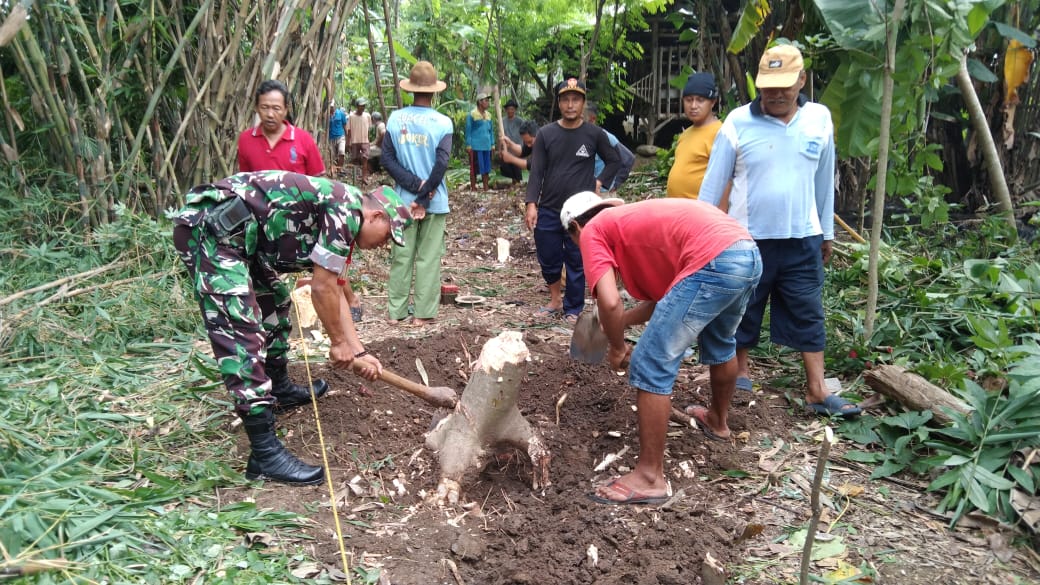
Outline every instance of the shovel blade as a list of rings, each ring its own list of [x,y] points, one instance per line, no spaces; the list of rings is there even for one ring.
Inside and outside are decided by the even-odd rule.
[[[600,363],[606,356],[609,344],[605,334],[600,327],[597,310],[593,310],[582,313],[575,324],[570,345],[570,355],[572,359],[585,363],[594,364]]]

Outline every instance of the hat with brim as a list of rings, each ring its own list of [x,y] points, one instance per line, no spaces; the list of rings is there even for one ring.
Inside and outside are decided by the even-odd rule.
[[[390,233],[392,241],[399,246],[405,246],[404,230],[412,223],[413,219],[408,208],[394,190],[387,186],[382,186],[370,192],[370,196],[381,204],[388,215],[391,227]]]
[[[602,198],[598,195],[590,191],[584,191],[576,194],[567,199],[561,208],[560,217],[562,223],[565,229],[568,228],[572,221],[577,218],[598,207],[617,206],[624,204],[623,200],[619,198]]]
[[[760,89],[787,88],[795,86],[804,67],[803,57],[798,49],[792,45],[777,45],[766,50],[760,61],[755,83],[756,87]]]
[[[556,95],[561,96],[566,93],[571,92],[579,93],[583,96],[586,95],[586,86],[583,82],[574,77],[570,77],[556,85]]]
[[[482,92],[477,94],[476,99],[477,101],[486,100],[490,98],[491,97],[489,93],[485,92]]]
[[[446,83],[437,79],[437,72],[432,63],[425,61],[419,61],[413,66],[407,79],[402,79],[399,85],[402,90],[415,93],[436,93],[442,91],[446,88]]]

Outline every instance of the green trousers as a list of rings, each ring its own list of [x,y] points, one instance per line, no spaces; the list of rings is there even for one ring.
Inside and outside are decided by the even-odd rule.
[[[429,214],[422,220],[411,224],[404,232],[406,246],[392,246],[390,275],[388,287],[388,310],[390,318],[400,320],[408,317],[408,301],[414,277],[414,317],[422,319],[431,319],[436,317],[439,308],[441,279],[441,260],[445,250],[445,238],[446,214]]]

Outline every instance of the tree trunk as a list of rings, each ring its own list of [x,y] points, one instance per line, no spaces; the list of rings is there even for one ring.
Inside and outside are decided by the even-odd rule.
[[[391,30],[391,23],[389,6],[387,0],[383,0],[384,20],[384,24],[391,69],[394,81],[394,93],[398,110],[403,107],[403,102],[400,87],[398,82],[399,78],[396,61],[396,53],[393,43],[393,38]]]
[[[441,470],[441,479],[435,494],[431,496],[434,502],[441,505],[458,503],[464,478],[468,473],[481,471],[494,446],[509,445],[528,452],[534,467],[531,488],[538,489],[550,485],[549,474],[550,453],[544,441],[533,429],[517,408],[519,392],[529,354],[519,332],[505,331],[485,344],[473,373],[453,413],[439,421],[436,427],[427,434],[426,446],[438,453]]]
[[[586,50],[582,52],[580,59],[580,68],[579,79],[586,82],[588,69],[591,58],[596,49],[596,47],[602,26],[602,15],[605,4],[605,0],[596,0],[595,5],[595,18],[591,38],[589,41],[589,45]]]
[[[970,410],[968,405],[943,389],[932,384],[920,376],[907,371],[902,367],[891,365],[881,365],[864,372],[864,380],[869,387],[913,410],[932,410],[935,420],[947,426],[953,420],[940,407],[946,407],[957,412],[966,413]]]
[[[868,292],[864,326],[864,340],[870,340],[876,316],[879,284],[878,261],[883,226],[890,138],[895,62],[898,34],[906,0],[896,0],[889,23],[886,44],[886,59],[883,76],[883,91],[881,111],[881,122],[879,133],[877,174],[872,215],[871,241],[868,262]]]
[[[750,100],[746,77],[743,69],[737,56],[724,48],[729,46],[732,40],[732,29],[730,25],[729,18],[724,8],[720,6],[715,10],[719,17],[718,21],[720,28],[725,57],[728,64],[728,70],[733,82],[737,86],[739,102],[746,103]],[[719,80],[722,88],[729,88],[729,80],[724,78]]]
[[[1009,191],[995,143],[983,110],[968,73],[966,55],[961,55],[960,66],[956,79],[981,149],[991,188],[1001,210],[1006,217],[1012,242],[1017,239],[1017,233],[1014,210]]]

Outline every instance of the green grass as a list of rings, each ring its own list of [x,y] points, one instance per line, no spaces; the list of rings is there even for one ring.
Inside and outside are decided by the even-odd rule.
[[[288,569],[302,560],[299,528],[306,519],[280,511],[261,510],[248,501],[221,507],[214,488],[246,483],[230,453],[226,427],[230,406],[222,386],[198,373],[210,358],[197,350],[203,337],[196,305],[187,296],[165,223],[125,214],[84,240],[58,228],[48,235],[1,234],[4,260],[11,267],[0,276],[0,298],[115,262],[117,268],[3,304],[4,329],[0,333],[0,517],[0,575],[14,583],[190,583],[202,576],[207,583],[299,582]],[[272,542],[248,539],[245,535],[262,532],[277,535]]]

